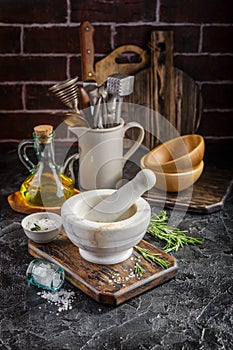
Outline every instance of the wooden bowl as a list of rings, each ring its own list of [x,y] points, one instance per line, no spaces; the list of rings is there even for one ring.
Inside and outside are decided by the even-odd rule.
[[[184,171],[179,173],[168,173],[160,172],[153,170],[156,176],[156,182],[155,187],[161,190],[163,190],[169,192],[178,192],[186,189],[193,185],[199,178],[201,175],[203,170],[204,164],[202,160],[197,166],[192,169],[188,171]],[[142,169],[147,168],[144,161],[145,160],[145,156],[140,160],[140,165]]]
[[[201,135],[193,134],[187,135],[172,139],[156,147],[148,153],[145,157],[144,162],[146,167],[152,170],[160,172],[170,173],[181,172],[185,171],[190,170],[198,165],[202,161],[204,154],[205,146],[203,137]]]

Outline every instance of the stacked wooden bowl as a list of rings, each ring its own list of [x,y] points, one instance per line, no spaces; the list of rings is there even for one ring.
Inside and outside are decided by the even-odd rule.
[[[141,159],[140,165],[142,169],[147,168],[153,170],[156,176],[156,188],[170,192],[179,192],[191,186],[198,180],[202,173],[204,165],[203,159],[204,155],[205,146],[203,137],[200,135],[194,134],[190,134],[175,138],[170,140],[154,148]]]

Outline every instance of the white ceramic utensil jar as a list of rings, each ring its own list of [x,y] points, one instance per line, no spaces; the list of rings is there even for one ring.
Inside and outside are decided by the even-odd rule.
[[[122,178],[123,168],[126,161],[139,147],[143,140],[144,136],[144,129],[139,123],[135,122],[124,123],[124,120],[121,119],[121,123],[115,127],[99,129],[95,129],[78,127],[69,127],[69,130],[77,136],[79,144],[79,151],[80,155],[79,164],[79,187],[81,191],[97,189],[115,189],[117,184]],[[123,155],[123,142],[126,131],[131,128],[136,128],[139,130],[138,137],[129,150]]]

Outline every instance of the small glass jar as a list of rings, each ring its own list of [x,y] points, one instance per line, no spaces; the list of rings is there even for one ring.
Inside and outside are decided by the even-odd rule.
[[[40,288],[52,291],[56,291],[59,290],[63,283],[65,278],[65,274],[64,269],[53,263],[46,260],[39,258],[37,258],[32,261],[31,262],[28,267],[26,272],[26,276],[29,283]]]

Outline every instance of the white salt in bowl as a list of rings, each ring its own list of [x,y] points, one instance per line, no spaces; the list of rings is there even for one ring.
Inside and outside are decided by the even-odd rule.
[[[139,198],[124,215],[119,221],[105,223],[87,220],[85,218],[86,213],[99,202],[114,192],[112,189],[100,189],[80,193],[68,199],[62,206],[61,211],[61,215],[65,231],[68,237],[79,249],[80,255],[86,260],[93,263],[109,265],[121,262],[129,258],[133,251],[133,247],[139,243],[144,236],[147,228],[150,222],[151,212],[150,206],[143,198]]]
[[[21,222],[21,224],[25,233],[28,238],[37,243],[47,243],[53,240],[58,236],[61,231],[62,227],[62,221],[61,216],[55,213],[47,212],[39,212],[28,215]],[[34,231],[35,224],[39,225],[41,229],[37,231]]]

